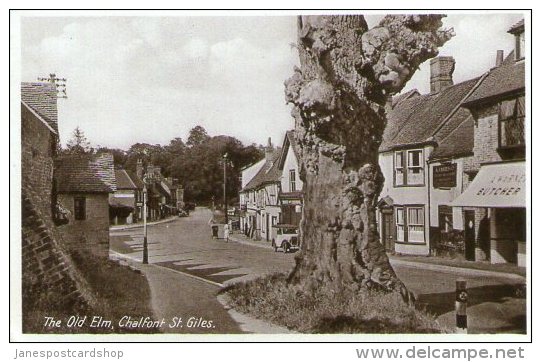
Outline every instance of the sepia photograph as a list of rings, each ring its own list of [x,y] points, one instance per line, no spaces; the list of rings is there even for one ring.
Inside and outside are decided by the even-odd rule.
[[[15,341],[169,341],[250,341],[252,337],[265,341],[363,340],[385,335],[386,341],[415,339],[459,341],[528,341],[531,335],[531,118],[531,11],[361,11],[295,12],[75,11],[19,10],[11,12],[10,126],[21,134],[10,139],[12,160],[19,168],[15,190],[21,199],[10,199],[21,211],[12,215],[10,268],[11,338]]]

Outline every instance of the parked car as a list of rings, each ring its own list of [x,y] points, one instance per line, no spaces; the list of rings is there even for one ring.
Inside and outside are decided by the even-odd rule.
[[[178,216],[181,217],[186,217],[188,216],[188,212],[184,210],[180,209],[179,211],[178,209]]]
[[[192,202],[186,202],[184,206],[184,210],[187,211],[191,211],[195,210],[196,204]]]
[[[274,231],[272,241],[272,246],[276,253],[280,247],[285,254],[293,250],[298,250],[300,246],[298,234],[298,226],[289,224],[278,224],[273,226]]]

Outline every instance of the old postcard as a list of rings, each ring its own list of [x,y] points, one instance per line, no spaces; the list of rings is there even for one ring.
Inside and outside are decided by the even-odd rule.
[[[16,193],[11,199],[21,213],[12,213],[11,258],[11,337],[13,341],[283,341],[528,341],[531,336],[529,271],[531,266],[530,203],[530,47],[531,11],[434,11],[268,12],[23,11],[11,11],[11,155],[21,172],[10,177]]]

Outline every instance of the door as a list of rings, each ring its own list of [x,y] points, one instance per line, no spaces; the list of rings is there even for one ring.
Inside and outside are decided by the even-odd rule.
[[[475,212],[472,210],[464,210],[464,218],[465,226],[464,224],[465,234],[465,256],[466,260],[473,261],[475,260]]]
[[[391,208],[390,210],[385,210],[381,212],[382,220],[382,231],[383,243],[387,251],[394,251],[395,231],[394,218],[394,214]]]

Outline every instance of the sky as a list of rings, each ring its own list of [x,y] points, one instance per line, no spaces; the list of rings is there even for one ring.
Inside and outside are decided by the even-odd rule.
[[[21,81],[34,81],[51,73],[67,80],[67,99],[58,99],[60,140],[64,145],[77,125],[81,128],[92,145],[126,149],[136,142],[167,145],[175,136],[186,140],[190,129],[197,125],[203,126],[211,136],[223,134],[236,137],[246,144],[266,144],[268,136],[278,145],[282,142],[285,131],[293,127],[294,123],[284,99],[284,82],[298,63],[298,55],[293,45],[296,40],[296,18],[292,16],[191,16],[152,17],[142,16],[125,17],[113,16],[91,17],[34,17],[21,18]],[[456,14],[444,18],[444,27],[454,27],[456,36],[440,49],[440,55],[452,55],[456,61],[454,76],[455,83],[480,75],[494,66],[497,49],[502,49],[506,54],[513,49],[514,39],[506,30],[523,17],[520,13]],[[406,86],[404,91],[415,88],[424,93],[429,92],[429,65],[427,60]],[[382,15],[371,15],[366,17],[370,27],[376,25]]]

